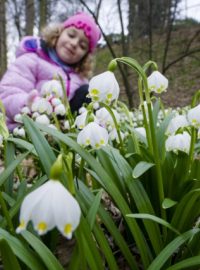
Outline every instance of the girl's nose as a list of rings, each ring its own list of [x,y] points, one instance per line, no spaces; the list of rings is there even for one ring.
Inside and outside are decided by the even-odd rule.
[[[76,38],[72,39],[71,42],[72,46],[76,47],[78,44],[78,39]]]

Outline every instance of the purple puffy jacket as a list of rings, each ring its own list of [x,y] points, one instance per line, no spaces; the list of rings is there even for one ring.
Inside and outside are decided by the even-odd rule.
[[[37,89],[40,94],[42,85],[46,82],[53,79],[56,75],[60,75],[66,83],[66,90],[69,100],[71,100],[75,93],[75,92],[80,86],[88,83],[88,80],[80,77],[77,73],[73,72],[67,73],[57,64],[50,59],[40,46],[40,41],[38,38],[30,37],[25,37],[20,44],[20,46],[17,52],[17,57],[14,63],[10,65],[8,69],[0,82],[0,98],[5,106],[7,118],[7,124],[9,129],[12,130],[16,125],[13,118],[27,102],[28,95],[33,89]],[[32,48],[29,46],[27,46],[27,41],[33,39],[37,45]]]

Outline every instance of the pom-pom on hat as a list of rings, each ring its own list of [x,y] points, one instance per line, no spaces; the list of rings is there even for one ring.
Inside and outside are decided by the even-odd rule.
[[[69,28],[67,27],[73,26],[78,29],[82,29],[84,32],[89,41],[89,52],[92,52],[95,48],[97,45],[97,43],[101,36],[101,34],[100,30],[98,26],[95,22],[93,18],[88,14],[84,12],[80,12],[69,18],[63,23],[64,27],[65,28]]]

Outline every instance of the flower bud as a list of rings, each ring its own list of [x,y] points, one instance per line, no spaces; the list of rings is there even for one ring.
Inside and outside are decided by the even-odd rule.
[[[62,173],[63,168],[62,159],[62,154],[59,154],[59,155],[54,163],[51,168],[50,173],[50,178],[55,180],[59,180],[60,177]]]
[[[114,58],[113,60],[111,60],[108,66],[108,70],[112,72],[114,72],[117,67],[117,62]]]

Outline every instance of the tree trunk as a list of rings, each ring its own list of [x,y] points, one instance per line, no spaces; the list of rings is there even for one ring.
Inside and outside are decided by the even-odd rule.
[[[33,35],[34,19],[35,11],[34,4],[34,0],[26,0],[25,3],[26,7],[25,5],[26,19],[26,26],[25,31],[26,35]]]
[[[0,80],[2,76],[3,75],[7,68],[7,53],[6,36],[6,20],[5,13],[6,15],[6,10],[5,6],[6,0],[0,0]]]
[[[39,30],[41,31],[44,26],[46,25],[47,21],[47,14],[48,10],[47,6],[48,6],[47,0],[39,0]]]

